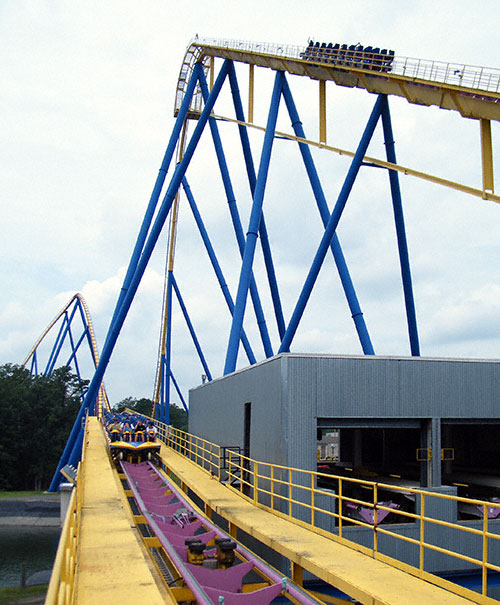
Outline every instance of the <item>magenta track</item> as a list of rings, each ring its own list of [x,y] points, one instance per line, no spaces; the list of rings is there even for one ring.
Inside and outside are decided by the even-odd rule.
[[[287,597],[304,604],[321,603],[286,578],[282,577],[274,570],[199,513],[195,511],[190,503],[171,481],[167,479],[150,463],[133,464],[122,462],[121,466],[142,514],[199,604],[232,605],[266,605],[281,595],[279,602],[291,602]],[[253,581],[263,582],[262,575],[269,581],[269,586],[250,592],[242,592],[245,576],[252,571],[259,573],[259,578]],[[220,565],[226,552],[231,559],[231,550],[235,552],[234,562],[225,567]],[[197,558],[196,551],[200,553],[197,565],[187,561]]]

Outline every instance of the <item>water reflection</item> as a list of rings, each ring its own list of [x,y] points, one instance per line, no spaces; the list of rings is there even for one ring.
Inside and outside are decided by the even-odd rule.
[[[55,557],[61,528],[56,527],[0,526],[0,587],[19,586],[21,577],[21,566],[24,561],[26,568],[26,578],[37,572],[51,568]]]

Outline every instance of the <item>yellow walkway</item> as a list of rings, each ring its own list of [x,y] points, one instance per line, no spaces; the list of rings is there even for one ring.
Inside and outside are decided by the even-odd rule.
[[[83,498],[75,580],[75,601],[78,605],[85,604],[93,605],[102,604],[137,605],[141,603],[152,605],[174,602],[156,584],[148,561],[130,517],[125,508],[126,502],[122,488],[109,460],[103,433],[97,418],[89,417],[87,423],[87,440],[84,463],[83,484]]]
[[[171,449],[162,444],[161,454],[164,464],[214,511],[236,526],[311,573],[331,584],[363,603],[404,605],[409,604],[441,605],[470,603],[472,602],[361,553],[254,506],[249,502],[210,476],[196,465]]]

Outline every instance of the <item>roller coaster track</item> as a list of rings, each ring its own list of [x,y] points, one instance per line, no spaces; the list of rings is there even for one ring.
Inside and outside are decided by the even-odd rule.
[[[178,114],[194,65],[198,62],[202,63],[207,75],[210,71],[212,83],[214,58],[226,59],[250,65],[249,90],[249,117],[246,123],[228,117],[214,116],[221,120],[233,122],[262,130],[266,128],[253,124],[253,67],[258,66],[287,72],[293,75],[304,76],[320,82],[320,127],[319,140],[303,139],[286,133],[276,132],[276,136],[287,138],[332,151],[352,158],[355,152],[327,145],[326,137],[325,82],[332,81],[339,86],[363,89],[371,93],[404,97],[409,103],[424,106],[436,106],[440,108],[459,112],[462,117],[480,120],[483,184],[481,189],[452,181],[408,167],[370,157],[365,158],[366,162],[376,166],[387,168],[488,200],[500,203],[500,196],[494,194],[492,145],[490,120],[500,121],[500,69],[395,56],[388,71],[382,72],[375,67],[376,60],[365,64],[327,62],[319,58],[304,58],[305,47],[284,44],[251,42],[238,40],[201,38],[192,40],[187,49],[180,71],[175,96],[174,115]],[[203,106],[199,88],[193,97],[188,118],[198,117]]]
[[[361,88],[373,93],[380,93],[404,97],[411,103],[422,105],[434,105],[444,109],[459,111],[462,116],[470,118],[500,120],[500,69],[395,56],[389,72],[374,72],[370,65],[363,67],[353,65],[332,63],[302,58],[306,47],[286,44],[264,43],[225,39],[212,39],[204,38],[192,40],[187,50],[178,79],[175,103],[175,113],[179,110],[194,64],[201,61],[207,69],[213,57],[284,71],[294,75],[305,76],[315,80],[331,80],[341,86]],[[198,94],[192,107],[193,111],[200,111],[202,95]]]
[[[65,366],[74,363],[78,376],[79,370],[77,358],[77,353],[82,342],[86,339],[88,343],[94,369],[99,365],[99,353],[91,316],[86,302],[82,294],[76,293],[52,320],[37,340],[21,365],[25,367],[31,362],[31,372],[38,373],[38,362],[37,353],[40,346],[48,337],[54,327],[61,321],[59,333],[56,338],[44,373],[50,373],[55,366],[63,344],[66,338],[71,342],[71,354]],[[104,384],[103,382],[98,392],[97,407],[97,414],[101,417],[104,407],[109,411],[110,405]],[[71,333],[71,324],[79,309],[84,330],[76,344]]]

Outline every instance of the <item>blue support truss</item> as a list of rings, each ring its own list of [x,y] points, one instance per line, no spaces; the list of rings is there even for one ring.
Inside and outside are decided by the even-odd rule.
[[[24,362],[24,366],[30,365],[31,374],[38,374],[38,361],[40,356],[50,343],[54,333],[57,330],[43,373],[48,376],[59,366],[68,366],[74,371],[80,380],[82,379],[81,366],[78,355],[87,357],[87,363],[94,371],[98,364],[96,343],[92,341],[93,329],[91,325],[91,319],[82,296],[77,293],[47,328],[37,342]],[[83,435],[83,425],[87,411],[83,403],[86,391],[81,391],[82,405],[68,440],[49,490],[53,492],[57,490],[62,477],[59,472],[64,465],[79,460]],[[109,410],[109,403],[104,389],[101,385],[102,404]],[[84,342],[88,343],[88,348],[81,346]],[[92,409],[90,413],[96,413],[97,409]]]
[[[234,372],[238,364],[240,341],[250,364],[258,362],[250,339],[243,327],[249,294],[253,305],[258,331],[265,358],[289,351],[328,251],[332,253],[363,353],[373,355],[374,350],[343,251],[337,236],[337,228],[361,167],[365,165],[364,158],[377,125],[381,120],[388,162],[395,163],[396,158],[389,107],[386,96],[378,95],[332,211],[329,207],[285,73],[276,71],[258,168],[256,172],[234,64],[226,58],[211,89],[207,86],[203,64],[197,63],[194,67],[139,232],[120,294],[118,298],[100,359],[61,460],[61,466],[68,461],[77,461],[81,451],[82,423],[87,413],[93,412],[97,395],[117,340],[139,285],[177,195],[183,189],[231,317],[223,374]],[[323,225],[316,253],[287,324],[278,285],[278,273],[272,257],[270,234],[264,218],[263,208],[278,115],[283,97],[307,176]],[[186,175],[188,168],[208,124],[232,226],[241,258],[236,292],[232,296]],[[205,376],[210,382],[213,376],[174,274],[172,265],[166,275],[166,291],[165,346],[161,354],[159,372],[159,401],[154,413],[157,418],[168,423],[170,407],[170,382],[174,386],[185,409],[186,404],[172,369],[172,305],[175,294]],[[251,199],[248,226],[245,237],[233,184],[217,121],[213,114],[213,108],[226,81],[230,87]],[[396,229],[411,352],[415,356],[420,353],[409,260],[398,177],[394,170],[389,170],[389,179]],[[259,239],[276,323],[274,333],[267,325],[261,300],[264,288],[259,291],[254,270],[254,262]],[[186,120],[193,117],[189,105],[198,89],[204,103],[189,141],[176,166],[171,169],[172,159]],[[69,361],[76,361],[76,352],[89,333],[84,331],[76,340],[69,329],[76,311],[76,307],[70,317],[67,313],[56,341],[59,350],[67,336],[73,350]],[[31,366],[36,368],[38,363],[35,351]],[[54,367],[52,358],[48,367]]]

